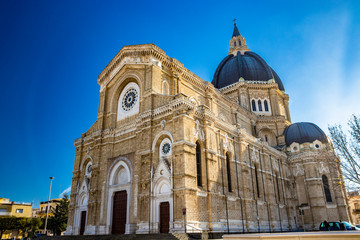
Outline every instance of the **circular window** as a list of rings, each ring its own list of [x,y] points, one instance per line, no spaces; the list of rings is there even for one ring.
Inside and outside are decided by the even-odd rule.
[[[134,106],[138,98],[138,94],[136,89],[132,88],[130,88],[125,94],[122,100],[122,107],[124,111],[128,111],[132,109]]]
[[[87,168],[87,172],[89,175],[92,171],[92,165],[90,164]]]
[[[297,147],[293,147],[293,150],[296,151],[299,149]]]
[[[162,148],[163,155],[164,154],[168,154],[169,153],[171,149],[171,145],[169,143],[165,143]]]
[[[317,148],[321,147],[317,144],[314,146]]]

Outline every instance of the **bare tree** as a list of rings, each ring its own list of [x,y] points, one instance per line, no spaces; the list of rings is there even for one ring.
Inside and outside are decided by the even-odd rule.
[[[355,190],[360,190],[360,117],[358,116],[352,115],[351,119],[348,122],[348,126],[350,127],[349,134],[344,133],[341,125],[337,125],[329,126],[330,137],[331,137],[335,150],[341,159],[340,163],[342,168],[342,172],[345,179],[349,188]]]

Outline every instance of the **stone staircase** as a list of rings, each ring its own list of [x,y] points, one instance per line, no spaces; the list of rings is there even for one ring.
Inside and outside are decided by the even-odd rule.
[[[132,234],[110,235],[91,235],[63,236],[45,236],[37,239],[42,240],[196,240],[201,239],[201,235],[199,234],[193,234],[177,233],[173,233],[171,234]]]

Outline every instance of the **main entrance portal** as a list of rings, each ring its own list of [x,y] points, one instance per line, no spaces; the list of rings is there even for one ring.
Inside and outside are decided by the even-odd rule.
[[[112,229],[112,234],[124,234],[125,232],[126,219],[127,211],[127,192],[125,191],[117,191],[119,192],[115,192],[113,200],[113,208]]]
[[[79,234],[82,235],[84,234],[86,221],[86,211],[81,211],[80,230]]]
[[[170,213],[170,209],[169,202],[161,202],[160,205],[160,233],[169,233],[169,229]]]

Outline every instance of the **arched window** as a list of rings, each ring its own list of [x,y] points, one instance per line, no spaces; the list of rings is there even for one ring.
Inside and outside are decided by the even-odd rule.
[[[234,43],[234,46],[236,46],[236,40]]]
[[[255,176],[256,186],[257,194],[258,198],[260,198],[259,183],[258,178],[258,174],[257,167],[255,164]]]
[[[264,100],[264,108],[267,113],[269,111],[268,104],[267,100]]]
[[[120,95],[118,101],[118,105],[117,120],[120,120],[131,115],[136,114],[139,112],[140,93],[140,89],[138,85],[134,82],[131,82],[125,86]]]
[[[227,173],[228,187],[228,191],[231,192],[232,192],[231,177],[230,161],[230,158],[228,153],[226,153],[226,165]]]
[[[262,105],[261,100],[258,100],[258,107],[259,111],[262,111]]]
[[[197,178],[197,184],[198,186],[202,186],[202,182],[201,165],[201,148],[199,143],[197,141],[196,146],[196,162]]]
[[[329,187],[328,179],[326,175],[322,175],[322,179],[323,185],[326,201],[327,202],[332,202],[332,199]]]
[[[252,110],[255,111],[256,111],[256,105],[255,100],[252,100]]]
[[[239,41],[239,46],[241,46],[241,41]]]

